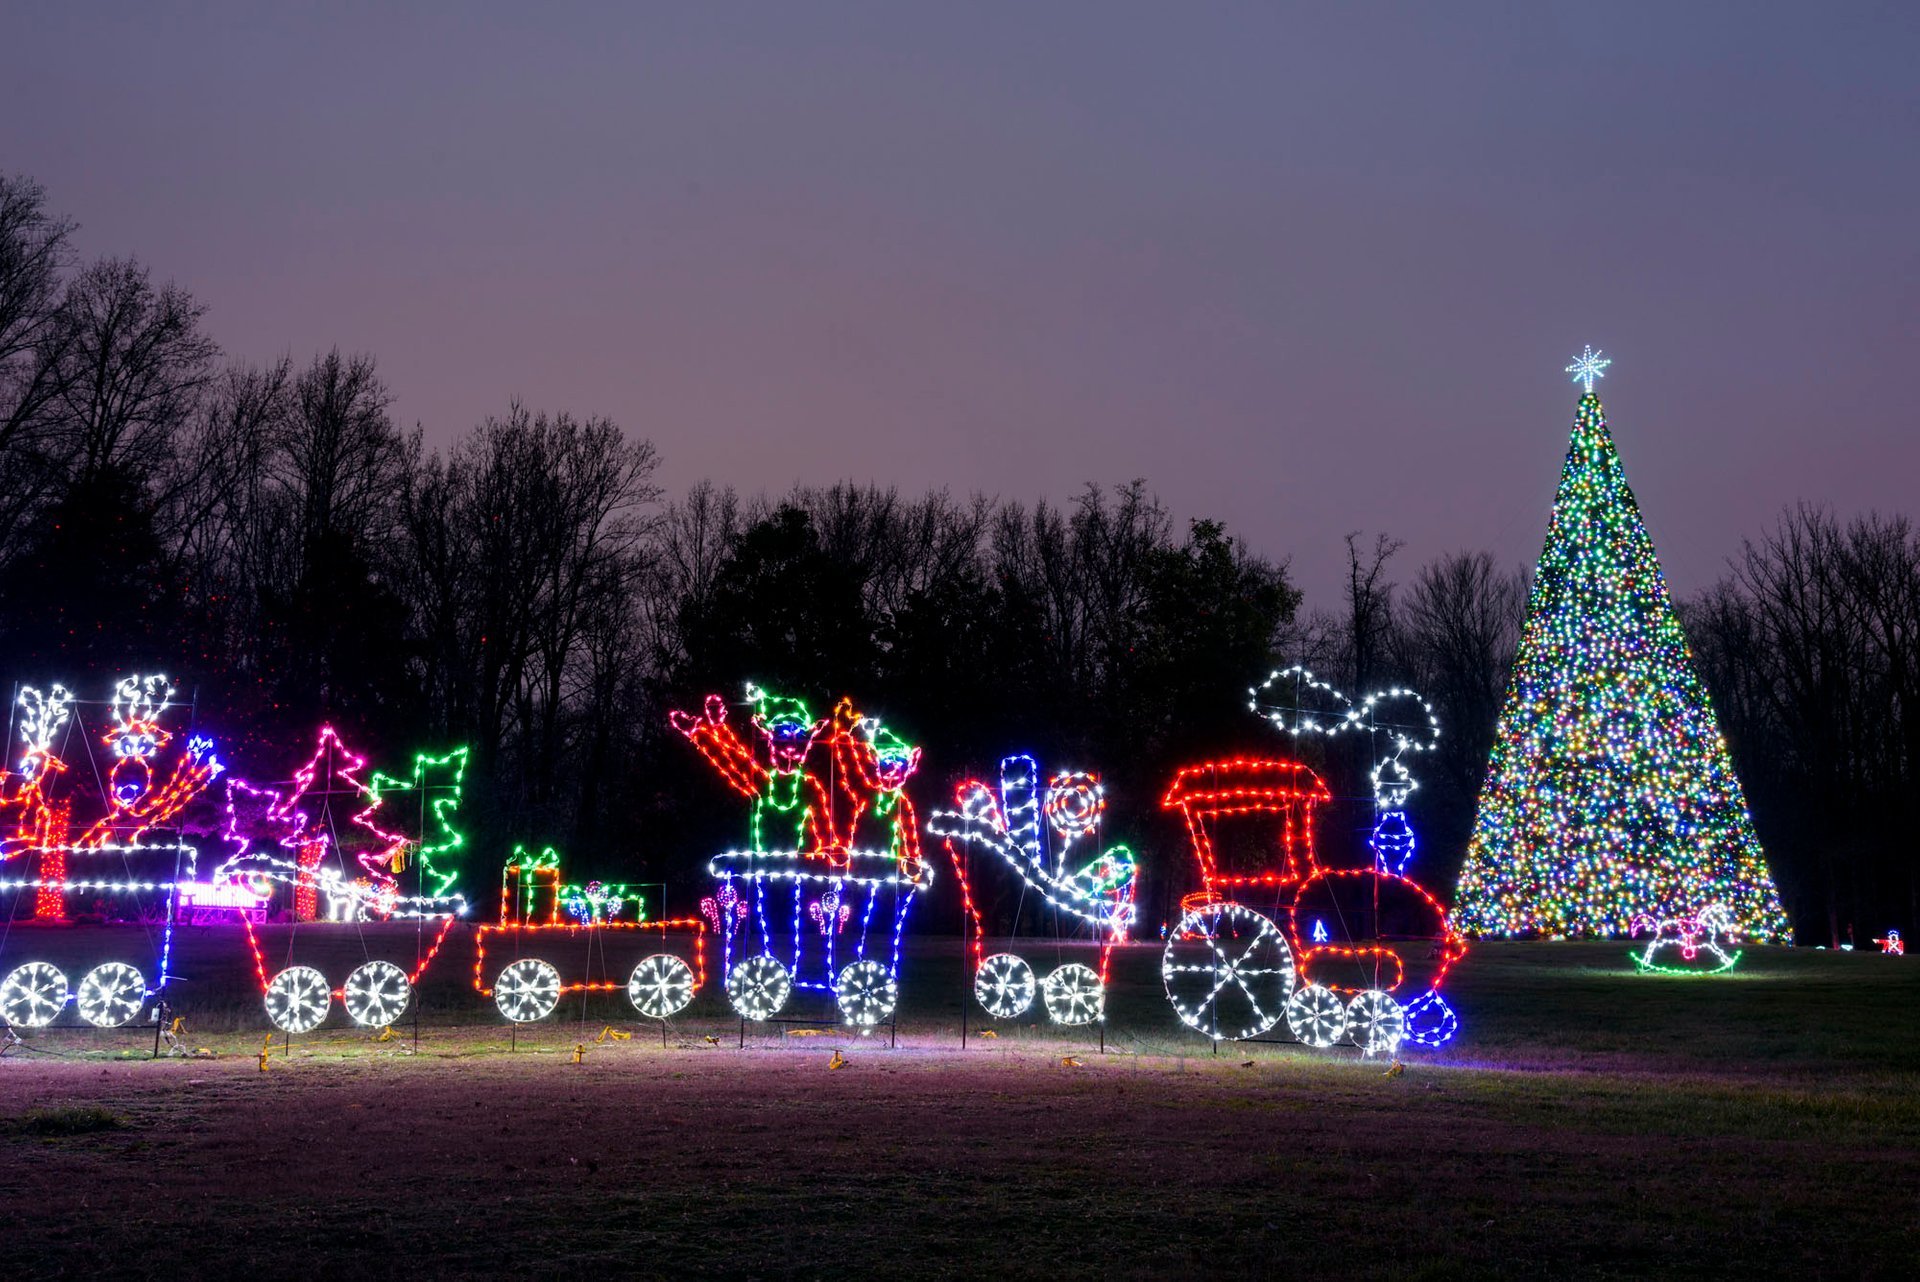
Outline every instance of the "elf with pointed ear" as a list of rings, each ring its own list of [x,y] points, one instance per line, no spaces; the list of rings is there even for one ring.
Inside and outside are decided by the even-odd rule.
[[[736,792],[751,799],[750,837],[752,851],[793,850],[841,861],[827,792],[805,762],[828,722],[814,720],[801,699],[776,696],[749,682],[745,698],[752,710],[751,722],[759,735],[759,754],[729,725],[726,705],[719,696],[708,696],[701,716],[675,711],[671,720]]]
[[[904,741],[875,718],[860,716],[849,699],[842,699],[834,710],[832,741],[839,785],[848,798],[850,813],[841,837],[851,847],[862,815],[870,813],[888,824],[889,849],[900,864],[902,873],[918,879],[921,859],[917,813],[904,788],[922,761],[921,749]]]

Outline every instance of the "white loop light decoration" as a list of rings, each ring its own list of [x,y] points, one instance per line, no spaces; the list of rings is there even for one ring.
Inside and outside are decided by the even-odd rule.
[[[759,1021],[771,1018],[785,1006],[792,992],[792,979],[787,967],[770,955],[760,954],[737,963],[729,973],[726,982],[726,991],[730,1003],[743,1018]]]
[[[290,1034],[307,1032],[319,1026],[326,1018],[331,1000],[330,988],[321,972],[309,966],[294,966],[280,971],[270,982],[264,995],[268,1017],[274,1026]]]
[[[628,981],[627,994],[630,1002],[639,1013],[648,1018],[665,1019],[675,1015],[691,1003],[696,985],[695,977],[689,965],[681,958],[673,954],[661,953],[648,956],[637,964]]]
[[[23,1027],[45,1027],[57,1017],[71,996],[66,977],[57,967],[45,962],[30,962],[17,967],[0,982],[0,1019],[11,1025]]]
[[[1181,1022],[1216,1040],[1241,1040],[1263,1034],[1282,1018],[1297,977],[1292,951],[1278,928],[1266,916],[1238,904],[1219,901],[1189,910],[1169,937],[1162,958],[1163,985]]]
[[[987,1012],[995,1018],[1008,1019],[1018,1017],[1031,1007],[1037,991],[1037,983],[1033,969],[1024,959],[1012,953],[997,953],[984,959],[977,970],[974,987],[976,998]]]
[[[347,1012],[356,1024],[364,1027],[379,1028],[391,1025],[407,1010],[412,994],[412,986],[404,970],[392,962],[378,960],[365,963],[350,973],[343,988],[343,1003]]]
[[[1367,1055],[1392,1053],[1398,1049],[1406,1035],[1405,1015],[1401,1006],[1389,993],[1376,989],[1362,991],[1349,1002],[1347,1016],[1351,1039]]]
[[[137,1016],[144,1005],[147,995],[144,977],[138,969],[128,963],[110,962],[96,966],[83,978],[75,996],[76,1006],[82,1018],[94,1027],[109,1028],[122,1026]]]
[[[1286,1016],[1289,1029],[1297,1040],[1306,1045],[1320,1049],[1331,1047],[1346,1035],[1348,1025],[1347,1006],[1338,995],[1323,985],[1309,984],[1299,988],[1287,1002]]]
[[[545,1017],[556,1008],[560,994],[561,978],[556,968],[549,963],[538,959],[522,959],[509,964],[499,973],[495,983],[495,1005],[508,1020],[518,1023],[534,1022]]]
[[[840,972],[835,985],[836,1002],[847,1023],[863,1030],[871,1029],[887,1019],[896,1007],[898,999],[898,984],[886,967],[873,960],[861,960],[847,966]]]
[[[1098,974],[1094,969],[1081,963],[1067,963],[1057,968],[1046,977],[1043,986],[1043,1001],[1049,1017],[1056,1023],[1071,1026],[1090,1024],[1104,1019],[1104,987]]]

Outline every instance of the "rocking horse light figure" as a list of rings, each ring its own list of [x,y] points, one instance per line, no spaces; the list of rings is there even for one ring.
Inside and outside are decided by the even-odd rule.
[[[1644,948],[1631,954],[1636,967],[1643,973],[1695,976],[1724,973],[1731,970],[1743,954],[1736,948],[1730,951],[1727,946],[1737,942],[1735,935],[1736,924],[1732,911],[1724,905],[1713,902],[1692,915],[1657,920],[1645,915],[1635,918],[1632,924],[1635,935],[1649,929],[1654,932]],[[1655,960],[1663,954],[1668,954],[1668,960]]]

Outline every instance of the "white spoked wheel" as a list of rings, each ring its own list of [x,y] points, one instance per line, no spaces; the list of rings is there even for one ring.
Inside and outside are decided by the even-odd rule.
[[[331,999],[331,991],[321,971],[307,966],[294,966],[283,970],[272,978],[265,993],[267,1015],[274,1026],[290,1034],[307,1032],[317,1027],[326,1019]]]
[[[1346,1035],[1348,1023],[1347,1004],[1326,986],[1309,983],[1296,990],[1287,1002],[1286,1017],[1290,1032],[1303,1044],[1321,1049],[1329,1048]]]
[[[791,994],[792,982],[790,973],[780,961],[769,955],[763,954],[744,959],[733,967],[726,980],[726,991],[730,1004],[744,1018],[757,1021],[771,1018],[785,1006]]]
[[[976,973],[974,988],[976,997],[982,1007],[995,1018],[1008,1019],[1023,1015],[1031,1006],[1039,988],[1033,969],[1023,958],[1010,953],[1000,953],[989,956],[982,961]]]
[[[350,973],[343,988],[343,1003],[347,1012],[356,1024],[364,1027],[381,1028],[391,1025],[407,1010],[412,994],[412,986],[404,970],[392,962],[378,960],[365,963]]]
[[[896,1007],[898,998],[898,986],[894,977],[885,966],[874,960],[862,960],[849,965],[841,971],[835,985],[836,1002],[847,1023],[862,1030],[871,1029],[887,1019]]]
[[[1057,968],[1046,977],[1043,984],[1043,1003],[1052,1022],[1070,1026],[1090,1024],[1104,1019],[1104,986],[1098,973],[1090,967],[1080,963],[1067,963]]]
[[[1375,989],[1359,993],[1348,1005],[1348,1025],[1351,1039],[1366,1055],[1394,1053],[1406,1037],[1406,1024],[1404,1011],[1399,1002],[1386,992]]]
[[[496,978],[494,995],[497,1008],[506,1018],[516,1023],[534,1022],[547,1016],[557,1007],[562,980],[556,967],[540,959],[522,959],[506,965]]]
[[[691,968],[683,959],[672,954],[661,953],[648,956],[637,964],[628,981],[627,994],[631,1003],[641,1015],[655,1019],[666,1019],[680,1012],[692,1001],[696,985],[695,977]]]
[[[57,967],[45,962],[30,962],[17,967],[0,982],[0,1018],[10,1025],[25,1027],[42,1027],[52,1023],[71,997],[66,977]]]
[[[128,963],[110,962],[95,967],[84,976],[75,996],[76,1006],[82,1018],[94,1027],[108,1028],[122,1026],[137,1016],[144,1005],[147,994],[143,974]]]
[[[1180,1020],[1189,1027],[1216,1040],[1243,1040],[1265,1032],[1281,1019],[1296,979],[1292,951],[1278,928],[1266,916],[1235,903],[1209,903],[1186,913],[1168,939],[1162,958],[1163,987]]]

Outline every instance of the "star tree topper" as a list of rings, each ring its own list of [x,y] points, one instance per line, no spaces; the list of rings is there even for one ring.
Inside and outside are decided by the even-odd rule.
[[[1585,393],[1591,394],[1595,380],[1604,376],[1606,368],[1612,363],[1611,358],[1604,358],[1603,352],[1594,350],[1587,344],[1582,354],[1575,357],[1573,363],[1564,368],[1572,377],[1572,381],[1583,383]]]

